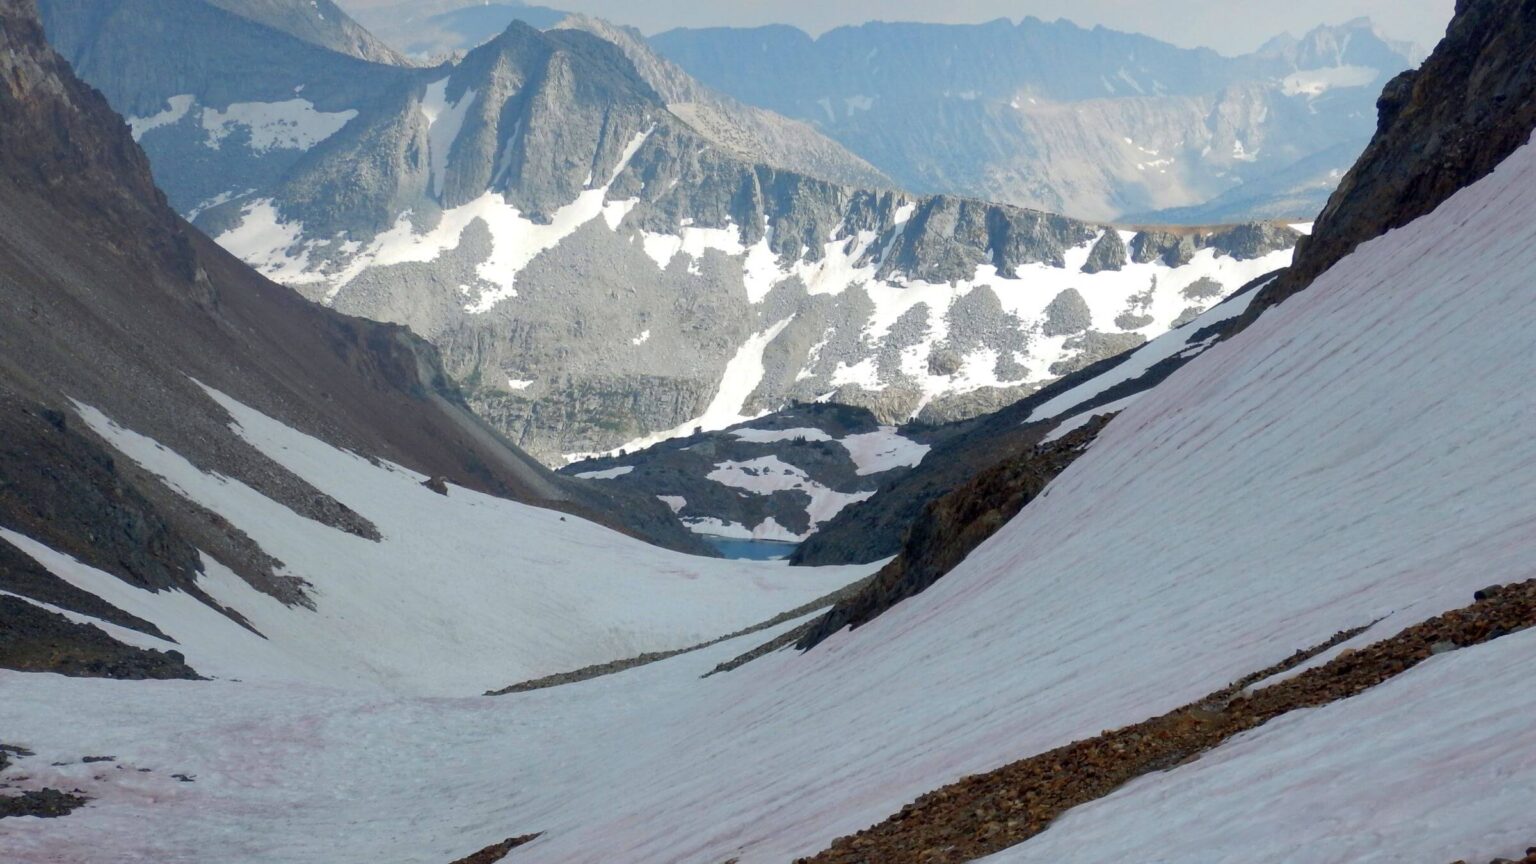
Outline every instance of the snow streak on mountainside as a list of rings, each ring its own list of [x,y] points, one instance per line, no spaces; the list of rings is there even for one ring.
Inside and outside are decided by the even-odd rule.
[[[57,761],[105,749],[152,774],[46,769],[100,797],[57,825],[12,828],[23,862],[99,847],[108,836],[120,860],[448,860],[511,835],[544,832],[516,855],[525,862],[784,862],[888,816],[918,794],[956,778],[1185,705],[1342,630],[1377,623],[1324,658],[1463,605],[1485,584],[1529,578],[1536,555],[1536,443],[1525,372],[1536,319],[1528,274],[1536,264],[1536,147],[1527,147],[1426,217],[1360,247],[1304,291],[1196,359],[1121,414],[1051,488],[939,583],[855,631],[838,634],[805,655],[778,653],[700,682],[695,676],[742,646],[727,645],[604,679],[493,700],[384,700],[248,685],[146,684],[119,693],[109,722],[100,709],[104,684],[8,674],[0,679],[23,698],[0,701],[0,724]],[[1536,659],[1530,630],[1433,660],[1354,700],[1291,715],[1073,813],[1002,860],[1055,861],[1085,848],[1131,860],[1162,848],[1175,860],[1284,862],[1300,846],[1326,862],[1434,860],[1507,854],[1529,842],[1528,805],[1536,780],[1530,737],[1509,721],[1532,710],[1518,673]],[[381,748],[419,752],[426,735],[440,746],[405,770],[379,767]],[[173,789],[161,776],[175,769],[211,779]],[[250,730],[285,730],[278,748]],[[336,819],[351,827],[338,845]]]
[[[1301,39],[1277,38],[1255,54],[1234,58],[1176,47],[1142,36],[1029,18],[1016,25],[1003,19],[980,25],[877,23],[838,28],[814,38],[787,26],[674,30],[652,38],[658,49],[700,80],[744,101],[810,121],[913,191],[967,195],[1090,218],[1194,224],[1268,217],[1308,217],[1316,213],[1371,135],[1374,98],[1389,78],[1419,61],[1417,49],[1382,39],[1365,19],[1314,30]]]

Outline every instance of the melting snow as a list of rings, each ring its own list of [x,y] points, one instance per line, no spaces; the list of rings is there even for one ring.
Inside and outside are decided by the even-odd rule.
[[[467,89],[458,101],[451,105],[447,103],[446,91],[452,76],[442,79],[427,86],[420,107],[427,121],[432,185],[432,189],[439,198],[444,194],[444,179],[450,155],[460,133],[469,108],[473,105],[476,95],[474,89]]]
[[[745,490],[758,495],[768,495],[780,490],[801,490],[811,497],[811,503],[806,509],[811,523],[807,531],[799,536],[789,532],[788,537],[767,537],[754,531],[754,539],[784,539],[805,540],[821,524],[829,520],[847,506],[872,497],[874,492],[845,493],[837,492],[811,479],[802,469],[784,462],[775,456],[766,456],[746,461],[729,461],[717,464],[706,478],[724,485]],[[779,527],[779,534],[788,531]]]
[[[1282,91],[1289,96],[1303,96],[1314,98],[1332,89],[1336,89],[1368,86],[1376,82],[1381,74],[1376,68],[1348,65],[1297,71],[1285,77],[1282,82]]]
[[[176,124],[186,116],[195,102],[195,96],[188,94],[171,96],[167,101],[169,107],[152,116],[127,118],[133,139],[137,142],[147,133],[156,129]]]
[[[746,402],[759,385],[765,373],[763,355],[768,345],[780,335],[793,319],[787,318],[748,338],[727,365],[718,391],[703,414],[676,427],[631,441],[609,453],[640,450],[669,439],[693,434],[696,429],[714,432],[755,418],[744,413]],[[567,454],[568,460],[575,454]]]
[[[1098,395],[1122,383],[1139,378],[1160,362],[1173,357],[1190,348],[1193,335],[1203,329],[1241,315],[1263,287],[1260,286],[1240,296],[1226,301],[1179,328],[1167,333],[1137,349],[1113,368],[1059,394],[1035,408],[1025,422],[1030,423],[1061,416]]]
[[[211,108],[203,108],[201,123],[207,134],[207,145],[216,150],[239,126],[249,130],[251,150],[258,152],[280,149],[307,150],[338,132],[359,113],[355,110],[332,112],[317,111],[312,102],[297,98],[281,102],[268,103],[256,102],[231,104],[224,112]]]
[[[573,475],[582,479],[595,480],[606,480],[615,479],[630,474],[635,470],[634,466],[622,466],[614,468],[580,473]]]
[[[422,486],[423,476],[388,463],[380,465],[307,437],[221,394],[209,392],[234,417],[234,430],[253,446],[373,522],[385,539],[376,543],[307,519],[234,480],[204,473],[173,452],[81,405],[80,414],[95,432],[194,502],[220,514],[285,565],[281,572],[310,582],[316,609],[289,608],[256,591],[212,560],[200,586],[216,599],[242,613],[268,639],[262,640],[178,591],[152,594],[33,546],[26,549],[61,577],[161,626],[200,671],[250,680],[304,680],[345,688],[386,688],[405,692],[465,695],[541,675],[653,651],[690,645],[751,624],[824,593],[848,578],[835,571],[758,569],[661,550],[575,517],[453,487],[445,498]]]
[[[874,432],[847,436],[839,441],[846,449],[857,467],[857,475],[864,476],[880,473],[900,467],[915,467],[924,459],[931,448],[927,445],[909,439],[899,434],[895,427],[885,426]]]
[[[833,440],[830,435],[821,429],[813,428],[798,428],[778,430],[770,429],[743,428],[732,430],[730,434],[741,440],[754,443],[771,443],[789,440],[802,439],[806,441],[828,441]]]

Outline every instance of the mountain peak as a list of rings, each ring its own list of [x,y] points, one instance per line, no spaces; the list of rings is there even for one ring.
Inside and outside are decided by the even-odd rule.
[[[408,59],[372,35],[331,0],[202,0],[208,4],[331,50],[366,61],[391,65],[412,65]]]

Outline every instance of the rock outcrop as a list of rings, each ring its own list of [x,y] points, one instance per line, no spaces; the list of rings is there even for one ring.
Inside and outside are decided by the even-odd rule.
[[[1375,136],[1329,200],[1309,237],[1301,243],[1292,269],[1257,299],[1253,315],[1305,288],[1315,278],[1362,243],[1428,213],[1461,188],[1487,175],[1515,149],[1529,142],[1536,123],[1536,64],[1532,63],[1531,45],[1536,44],[1536,4],[1523,0],[1458,0],[1455,16],[1444,39],[1419,69],[1402,73],[1387,84],[1377,103],[1378,122]]]

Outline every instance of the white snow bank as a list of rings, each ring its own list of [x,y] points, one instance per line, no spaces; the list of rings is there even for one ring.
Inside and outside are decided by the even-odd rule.
[[[931,447],[904,437],[897,432],[896,427],[884,426],[873,432],[847,436],[839,441],[848,451],[857,468],[856,473],[860,476],[882,473],[900,467],[915,467],[925,458]]]
[[[1095,417],[1108,414],[1113,414],[1123,410],[1144,394],[1137,393],[1081,412],[1065,420],[1053,429],[1042,439],[1041,443],[1047,443],[1057,440],[1086,425]]]
[[[245,128],[250,134],[250,148],[257,152],[284,149],[307,150],[335,134],[359,114],[356,110],[349,109],[337,112],[318,111],[309,100],[297,98],[281,102],[261,102],[233,103],[227,109],[203,108],[201,122],[207,135],[206,144],[213,149],[219,149],[224,141],[239,127]]]
[[[1536,152],[1526,147],[1489,178],[1412,225],[1369,243],[1235,338],[1213,347],[1125,410],[1094,446],[1015,519],[931,589],[804,655],[772,654],[730,674],[679,743],[606,769],[602,802],[583,794],[518,809],[550,833],[518,854],[530,863],[597,861],[619,853],[627,861],[788,861],[889,816],[917,795],[958,778],[1184,705],[1338,632],[1391,614],[1377,638],[1469,601],[1488,582],[1527,578],[1536,555],[1536,445],[1526,363],[1536,320],[1528,273],[1536,266]],[[1354,826],[1398,827],[1369,834],[1382,860],[1439,860],[1436,850],[1484,854],[1492,824],[1509,833],[1529,832],[1528,807],[1469,821],[1435,820],[1441,840],[1421,855],[1425,827],[1396,824],[1376,771],[1333,771],[1323,763],[1295,768],[1338,785],[1325,820],[1309,802],[1310,785],[1267,799],[1258,818],[1215,786],[1184,785],[1187,805],[1216,825],[1243,825],[1244,861],[1283,861],[1299,846],[1329,861],[1331,844]],[[1502,783],[1525,803],[1536,769],[1480,736],[1437,745],[1455,760],[1420,764],[1424,784],[1448,783],[1452,767],[1472,779],[1467,795],[1496,797]],[[1492,676],[1469,679],[1452,704],[1523,718],[1530,691]],[[1377,745],[1358,735],[1330,737],[1333,764],[1364,764],[1380,756]],[[1515,652],[1531,660],[1528,640],[1495,648]],[[1127,828],[1160,830],[1146,817]],[[1139,846],[1134,833],[1116,843]]]
[[[1529,825],[1530,803],[1536,796],[1536,693],[1528,678],[1536,656],[1536,632],[1530,631],[1433,659],[1361,696],[1318,709],[1294,712],[1238,738],[1178,770],[1149,774],[1109,797],[1071,810],[1043,834],[985,860],[994,864],[1055,864],[1091,848],[1096,860],[1147,860],[1147,850],[1156,850],[1154,860],[1244,864],[1254,861],[1285,861],[1305,847],[1307,861],[1319,864],[1387,864],[1400,861],[1517,860],[1533,842]]]
[[[157,113],[146,117],[132,117],[126,118],[135,141],[141,140],[144,135],[156,129],[176,124],[186,116],[195,102],[195,95],[183,94],[170,97],[167,101],[168,107]]]
[[[742,441],[753,443],[771,443],[799,439],[812,442],[832,441],[831,435],[820,429],[807,427],[780,430],[747,428],[731,430],[730,434]]]
[[[432,190],[440,199],[444,192],[444,180],[450,155],[462,129],[465,118],[477,95],[473,89],[467,89],[456,102],[448,104],[446,92],[452,76],[446,76],[426,87],[420,109],[427,122]]]
[[[1380,71],[1371,67],[1348,65],[1296,71],[1286,76],[1282,81],[1282,91],[1288,96],[1302,96],[1314,98],[1330,90],[1367,86],[1376,82],[1381,75]]]
[[[603,480],[614,479],[630,474],[635,470],[635,466],[620,466],[614,468],[585,472],[576,474],[575,476],[582,479],[597,480]]]

